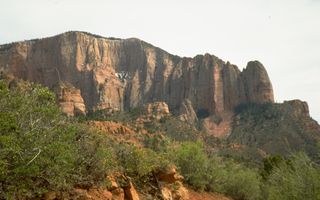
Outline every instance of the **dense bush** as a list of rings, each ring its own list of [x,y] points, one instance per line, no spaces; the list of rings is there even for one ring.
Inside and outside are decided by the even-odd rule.
[[[7,85],[4,81],[0,81],[0,192],[0,199],[16,199],[22,197],[26,197],[30,198],[39,196],[48,190],[63,190],[74,186],[74,184],[89,183],[102,181],[100,173],[107,172],[112,166],[112,158],[106,146],[101,144],[106,141],[87,128],[69,120],[61,114],[59,108],[56,106],[55,97],[49,90],[38,85],[26,83],[19,83],[16,87],[9,89]]]
[[[161,134],[154,134],[152,135],[145,135],[144,138],[143,142],[145,147],[151,149],[156,152],[165,152],[172,144],[172,140],[171,140],[163,135]]]
[[[205,189],[205,188],[208,183],[206,172],[208,167],[208,158],[204,151],[203,144],[199,142],[196,143],[192,142],[184,142],[171,152],[170,155],[176,164],[178,168],[184,177],[187,183],[188,183],[196,188],[201,190]]]
[[[209,190],[227,194],[235,199],[243,200],[242,199],[252,200],[261,199],[261,194],[260,186],[261,184],[260,177],[256,170],[245,167],[242,165],[231,160],[225,160],[218,157],[214,157],[210,159],[210,166],[208,170],[209,178],[209,184],[208,186]]]
[[[119,167],[114,148],[114,142],[110,140],[102,134],[99,134],[85,126],[81,124],[75,124],[77,127],[77,133],[76,140],[75,144],[77,145],[77,160],[76,165],[77,167],[75,172],[73,175],[76,181],[76,184],[84,186],[90,186],[100,184],[104,184],[105,179],[105,175],[113,172],[119,169]]]
[[[152,178],[152,172],[160,168],[164,168],[170,164],[169,160],[165,158],[162,154],[157,153],[149,148],[141,148],[134,146],[136,145],[122,143],[124,144],[117,145],[116,149],[116,153],[119,164],[123,174],[130,177],[134,179],[136,183],[142,184],[148,181],[151,176]]]
[[[182,174],[185,178],[186,182],[195,188],[195,189],[202,190],[214,191],[227,194],[235,199],[246,199],[251,200],[260,199],[260,186],[261,184],[259,175],[256,170],[253,170],[235,162],[230,159],[225,161],[223,158],[214,156],[210,157],[206,154],[203,143],[197,142],[184,142],[173,150],[170,154]]]
[[[263,166],[260,172],[261,175],[264,180],[267,180],[272,173],[274,169],[279,167],[283,162],[287,162],[288,164],[288,161],[284,160],[281,156],[277,155],[273,156],[270,156],[266,158],[263,159]]]
[[[309,159],[304,153],[299,153],[294,155],[286,162],[282,162],[275,166],[270,175],[266,183],[266,187],[267,193],[266,199],[271,200],[279,200],[277,199],[286,200],[298,200],[302,199],[309,200],[320,200],[320,172],[319,167]]]

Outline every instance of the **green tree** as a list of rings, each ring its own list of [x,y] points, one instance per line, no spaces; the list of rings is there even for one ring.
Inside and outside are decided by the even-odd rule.
[[[279,200],[277,199],[286,200],[302,200],[300,199],[309,200],[316,200],[320,199],[320,172],[319,167],[313,162],[310,159],[305,153],[299,153],[292,156],[289,162],[282,162],[279,166],[272,170],[272,171],[267,182],[268,198],[270,200]]]

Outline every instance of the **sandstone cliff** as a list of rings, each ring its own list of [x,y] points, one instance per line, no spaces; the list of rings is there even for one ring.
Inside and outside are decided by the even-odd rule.
[[[262,64],[257,61],[249,62],[247,67],[241,72],[238,67],[209,54],[195,56],[194,58],[179,57],[170,54],[141,40],[133,38],[129,39],[123,39],[106,38],[82,32],[68,32],[53,37],[14,43],[0,46],[0,70],[11,74],[16,77],[42,84],[58,91],[59,102],[65,112],[71,115],[97,109],[107,109],[117,111],[129,110],[134,107],[141,106],[151,102],[166,102],[171,112],[190,122],[196,121],[195,112],[200,118],[212,115],[221,116],[226,112],[232,111],[237,105],[250,102],[255,103],[274,102],[272,86],[267,73]],[[63,90],[60,89],[63,82]]]

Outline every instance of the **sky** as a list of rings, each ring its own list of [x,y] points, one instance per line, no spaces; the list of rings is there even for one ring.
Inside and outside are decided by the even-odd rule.
[[[0,44],[22,40],[47,37],[71,30],[85,31],[108,37],[127,38],[136,37],[161,48],[175,55],[192,57],[198,54],[211,53],[224,60],[235,64],[242,70],[250,60],[258,60],[263,63],[268,72],[273,85],[276,102],[281,102],[285,100],[300,99],[308,102],[311,116],[320,123],[320,0],[164,0],[158,1],[150,0],[23,0],[0,0]]]

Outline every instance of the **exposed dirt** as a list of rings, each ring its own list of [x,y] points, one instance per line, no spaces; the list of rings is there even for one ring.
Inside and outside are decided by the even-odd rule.
[[[232,198],[225,196],[221,194],[209,192],[197,192],[189,188],[188,187],[189,195],[189,199],[192,200],[233,200]]]

